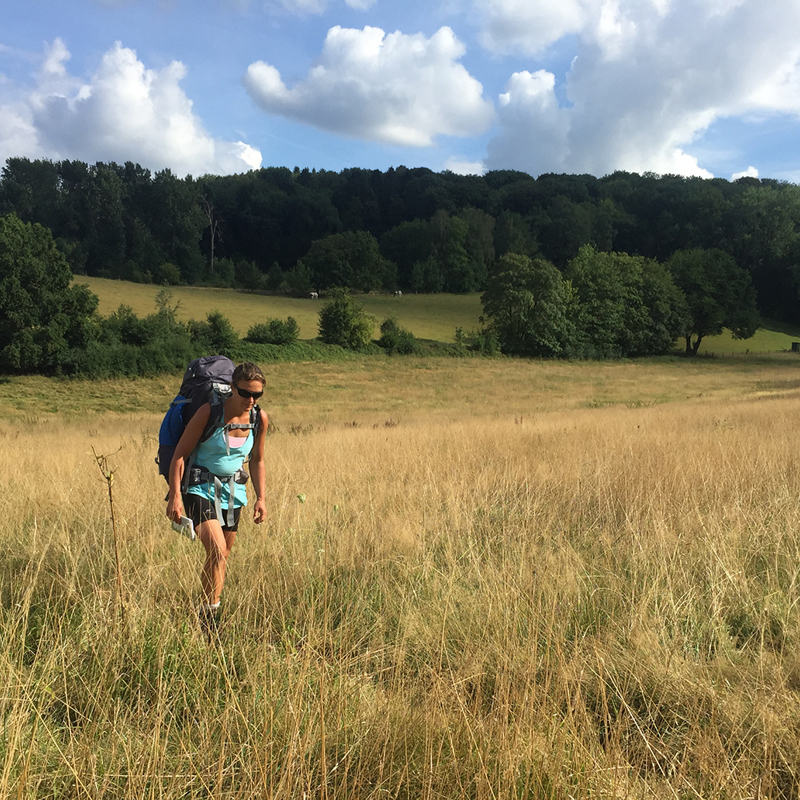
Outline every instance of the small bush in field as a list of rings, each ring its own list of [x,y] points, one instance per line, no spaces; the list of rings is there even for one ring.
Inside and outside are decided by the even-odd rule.
[[[413,354],[419,352],[419,346],[413,333],[399,326],[396,320],[390,317],[386,319],[381,323],[380,328],[381,335],[378,341],[378,345],[384,349],[389,354]]]
[[[485,356],[497,356],[501,351],[500,345],[496,335],[492,330],[483,327],[482,329],[471,332],[469,336],[470,345],[469,346],[471,350]]]
[[[208,353],[224,353],[238,341],[238,336],[229,319],[220,312],[215,311],[208,314],[205,321],[190,320],[188,324],[192,343],[201,351]]]
[[[248,341],[260,344],[288,345],[297,342],[299,335],[299,325],[293,317],[289,316],[285,321],[275,318],[270,318],[264,323],[256,324],[249,329],[246,337]]]
[[[354,299],[346,289],[335,289],[330,292],[331,298],[319,312],[319,337],[325,344],[334,344],[352,350],[362,350],[370,345],[373,332],[374,318],[365,312],[363,306]]]

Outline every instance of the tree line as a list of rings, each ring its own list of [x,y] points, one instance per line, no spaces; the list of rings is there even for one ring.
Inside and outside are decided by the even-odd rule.
[[[537,178],[515,171],[495,171],[479,177],[401,167],[386,170],[347,169],[339,172],[271,167],[231,176],[176,177],[168,170],[152,173],[139,165],[10,158],[0,174],[0,215],[16,214],[21,221],[46,226],[73,273],[154,283],[230,286],[300,295],[337,286],[359,291],[486,292],[504,257],[512,254],[553,265],[562,277],[587,246],[597,253],[620,254],[665,264],[677,253],[702,250],[723,253],[750,276],[760,314],[784,321],[800,323],[800,188],[794,184],[748,178],[732,181],[617,172],[601,178],[585,175],[543,175]]]
[[[244,340],[240,339],[229,319],[217,311],[208,312],[205,320],[180,321],[168,286],[158,292],[155,311],[142,319],[124,304],[106,318],[97,313],[98,297],[85,286],[75,282],[65,256],[56,245],[50,231],[42,225],[22,222],[15,214],[0,216],[0,374],[34,373],[88,377],[139,377],[183,370],[189,361],[202,354],[221,353],[241,361],[336,360],[349,350],[395,353],[441,352],[450,355],[466,355],[466,346],[430,342],[423,348],[411,333],[401,328],[392,318],[382,321],[379,340],[372,339],[376,323],[346,288],[333,289],[320,311],[318,341],[299,342],[299,327],[295,319],[267,319],[250,327]]]
[[[605,253],[585,244],[562,272],[547,260],[506,253],[489,276],[487,289],[482,296],[484,335],[495,339],[502,352],[521,356],[601,358],[660,355],[672,353],[676,339],[684,339],[686,355],[696,355],[704,337],[721,334],[726,327],[737,338],[752,338],[760,323],[754,288],[749,274],[722,250],[698,248],[674,252],[664,265],[654,259],[619,253]]]
[[[407,354],[429,352],[433,345],[446,355],[464,355],[471,349],[488,355],[498,352],[519,356],[600,358],[657,355],[671,352],[677,337],[684,336],[687,354],[696,354],[704,337],[730,329],[735,337],[751,337],[760,323],[750,276],[724,251],[699,249],[674,252],[665,266],[654,259],[599,251],[585,244],[562,272],[548,260],[507,252],[491,270],[482,299],[481,329],[467,333],[456,330],[454,345],[422,343],[390,317],[380,324],[380,338],[372,339],[377,321],[368,315],[346,287],[332,288],[319,314],[319,342],[342,349]],[[218,312],[210,312],[204,320],[179,321],[167,286],[159,292],[154,313],[141,319],[125,304],[105,319],[97,313],[98,297],[85,286],[75,282],[66,258],[45,226],[23,222],[14,213],[0,217],[0,373],[70,374],[97,377],[149,375],[179,369],[195,356],[215,352],[236,356],[242,345],[230,321]],[[278,355],[274,348],[298,347],[299,327],[292,317],[285,320],[269,319],[250,327],[244,343],[273,350],[244,353],[244,360],[271,360]],[[293,353],[307,361],[309,352]]]

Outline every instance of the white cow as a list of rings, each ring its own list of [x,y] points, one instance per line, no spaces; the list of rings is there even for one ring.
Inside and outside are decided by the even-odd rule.
[[[310,293],[310,299],[318,299],[319,297],[319,293],[315,291],[314,291]]]
[[[400,290],[396,290],[394,294],[395,296],[399,298],[402,297],[402,291]]]

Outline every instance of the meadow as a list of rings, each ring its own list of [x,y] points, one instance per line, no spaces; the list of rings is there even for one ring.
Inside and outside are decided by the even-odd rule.
[[[275,428],[267,440],[269,521],[259,527],[245,521],[231,557],[220,636],[207,643],[194,616],[203,548],[173,533],[163,516],[165,487],[153,464],[157,425],[177,379],[86,382],[24,377],[0,382],[0,507],[6,533],[0,568],[0,798],[563,798],[616,797],[795,798],[800,784],[800,544],[800,435],[796,421],[800,376],[798,356],[781,356],[609,363],[545,363],[508,360],[372,359],[336,365],[268,364],[265,403]],[[103,474],[94,455],[107,455]]]
[[[324,299],[316,300],[241,292],[233,290],[183,286],[170,288],[174,303],[179,304],[177,315],[180,320],[204,319],[209,312],[216,310],[228,317],[239,335],[243,337],[251,326],[272,317],[282,319],[292,315],[299,324],[301,339],[314,339],[318,332],[318,314]],[[456,327],[467,333],[479,329],[482,310],[479,294],[456,295],[448,294],[405,294],[401,298],[378,293],[357,296],[359,301],[378,323],[389,317],[395,317],[401,326],[411,331],[416,337],[448,343],[454,341]],[[701,344],[701,353],[720,355],[790,351],[792,342],[800,340],[800,331],[792,327],[769,321],[765,321],[752,339],[735,340],[726,332],[719,336],[709,337]],[[155,311],[155,298],[162,287],[77,275],[74,282],[85,284],[100,298],[99,312],[107,317],[122,304],[129,305],[138,316],[145,316]],[[685,346],[682,340],[675,345],[679,351]]]
[[[178,319],[203,319],[210,311],[217,310],[229,318],[240,336],[244,336],[252,325],[263,322],[270,317],[283,319],[292,315],[298,323],[302,340],[316,338],[318,331],[318,313],[325,299],[317,300],[242,292],[234,290],[185,286],[170,288],[174,303],[179,303]],[[390,316],[396,317],[401,325],[411,330],[417,337],[447,342],[453,342],[456,327],[462,327],[465,332],[478,328],[481,306],[478,294],[464,295],[419,295],[407,294],[398,299],[393,295],[376,293],[358,296],[359,302],[380,322]],[[87,284],[100,298],[99,312],[106,317],[123,303],[132,307],[137,316],[144,316],[155,311],[155,298],[161,287],[153,285],[77,276],[74,282]]]

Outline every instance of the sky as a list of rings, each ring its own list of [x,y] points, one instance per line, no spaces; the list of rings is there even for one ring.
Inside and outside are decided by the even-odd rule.
[[[402,165],[480,175],[495,169],[603,175],[619,170],[733,179],[744,175],[800,183],[800,0],[2,0],[0,20],[0,165],[10,157],[135,162],[154,171],[168,168],[178,175],[233,174],[268,165],[340,171],[352,167],[384,170]]]

